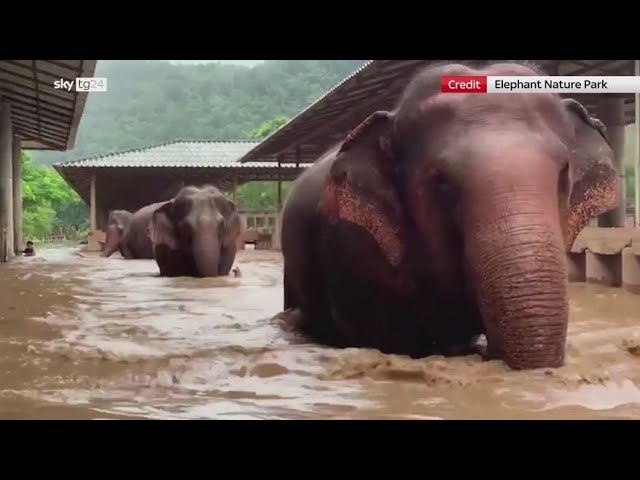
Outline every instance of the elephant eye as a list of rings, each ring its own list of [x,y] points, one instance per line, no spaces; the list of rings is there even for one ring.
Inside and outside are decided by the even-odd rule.
[[[455,195],[455,190],[451,183],[448,181],[443,173],[437,173],[434,178],[434,184],[436,191],[440,195],[447,196],[447,197]]]

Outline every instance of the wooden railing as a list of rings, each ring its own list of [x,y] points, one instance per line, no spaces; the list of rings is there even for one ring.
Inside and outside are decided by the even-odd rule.
[[[71,240],[65,235],[51,235],[41,238],[38,243],[51,244],[62,243],[68,240]]]
[[[280,250],[280,225],[281,213],[276,210],[245,210],[240,210],[243,226],[243,233],[238,248],[243,249],[246,244],[254,244],[256,249],[271,249]]]

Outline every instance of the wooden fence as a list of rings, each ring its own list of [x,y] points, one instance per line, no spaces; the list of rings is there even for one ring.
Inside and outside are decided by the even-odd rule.
[[[277,210],[257,210],[241,209],[240,212],[243,224],[243,234],[238,248],[243,249],[245,244],[254,244],[256,249],[271,249],[280,250],[280,227],[281,213]]]
[[[65,235],[49,235],[51,236],[46,236],[39,240],[38,239],[38,243],[51,244],[62,243],[68,240],[72,240],[74,239],[68,237]]]

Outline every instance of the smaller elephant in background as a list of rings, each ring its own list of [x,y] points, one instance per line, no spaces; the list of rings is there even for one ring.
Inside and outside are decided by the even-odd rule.
[[[167,202],[152,203],[132,213],[125,210],[115,210],[110,213],[107,228],[105,245],[101,255],[103,257],[110,257],[117,249],[125,259],[154,259],[151,241],[147,234],[147,229],[153,212]]]
[[[205,185],[201,187],[191,186],[183,187],[173,199],[159,206],[152,212],[149,224],[148,233],[152,246],[154,257],[159,267],[161,276],[174,277],[183,276],[202,277],[228,276],[235,260],[238,239],[242,232],[242,222],[235,203],[225,197],[219,189],[211,185]]]

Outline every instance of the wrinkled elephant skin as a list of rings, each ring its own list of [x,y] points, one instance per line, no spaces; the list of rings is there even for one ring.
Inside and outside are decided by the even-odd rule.
[[[242,231],[242,222],[234,202],[226,198],[220,190],[210,184],[202,187],[186,186],[173,199],[154,211],[149,227],[149,236],[152,242],[154,255],[162,276],[173,277],[181,276],[204,277],[228,276],[236,256],[236,242]]]
[[[158,202],[143,207],[133,213],[123,210],[115,210],[110,213],[107,228],[105,246],[101,254],[104,257],[110,257],[117,249],[125,259],[153,259],[153,249],[149,238],[147,232],[152,213],[167,202]]]
[[[407,85],[394,110],[374,113],[296,180],[283,209],[282,244],[284,258],[285,308],[300,309],[304,330],[319,341],[339,346],[367,347],[414,356],[450,353],[486,334],[489,357],[501,359],[512,369],[553,368],[564,364],[568,316],[565,253],[588,220],[617,206],[617,178],[604,126],[574,100],[563,100],[556,94],[440,94],[440,78],[445,75],[539,75],[536,71],[519,64],[497,64],[478,70],[460,64],[428,67]]]

